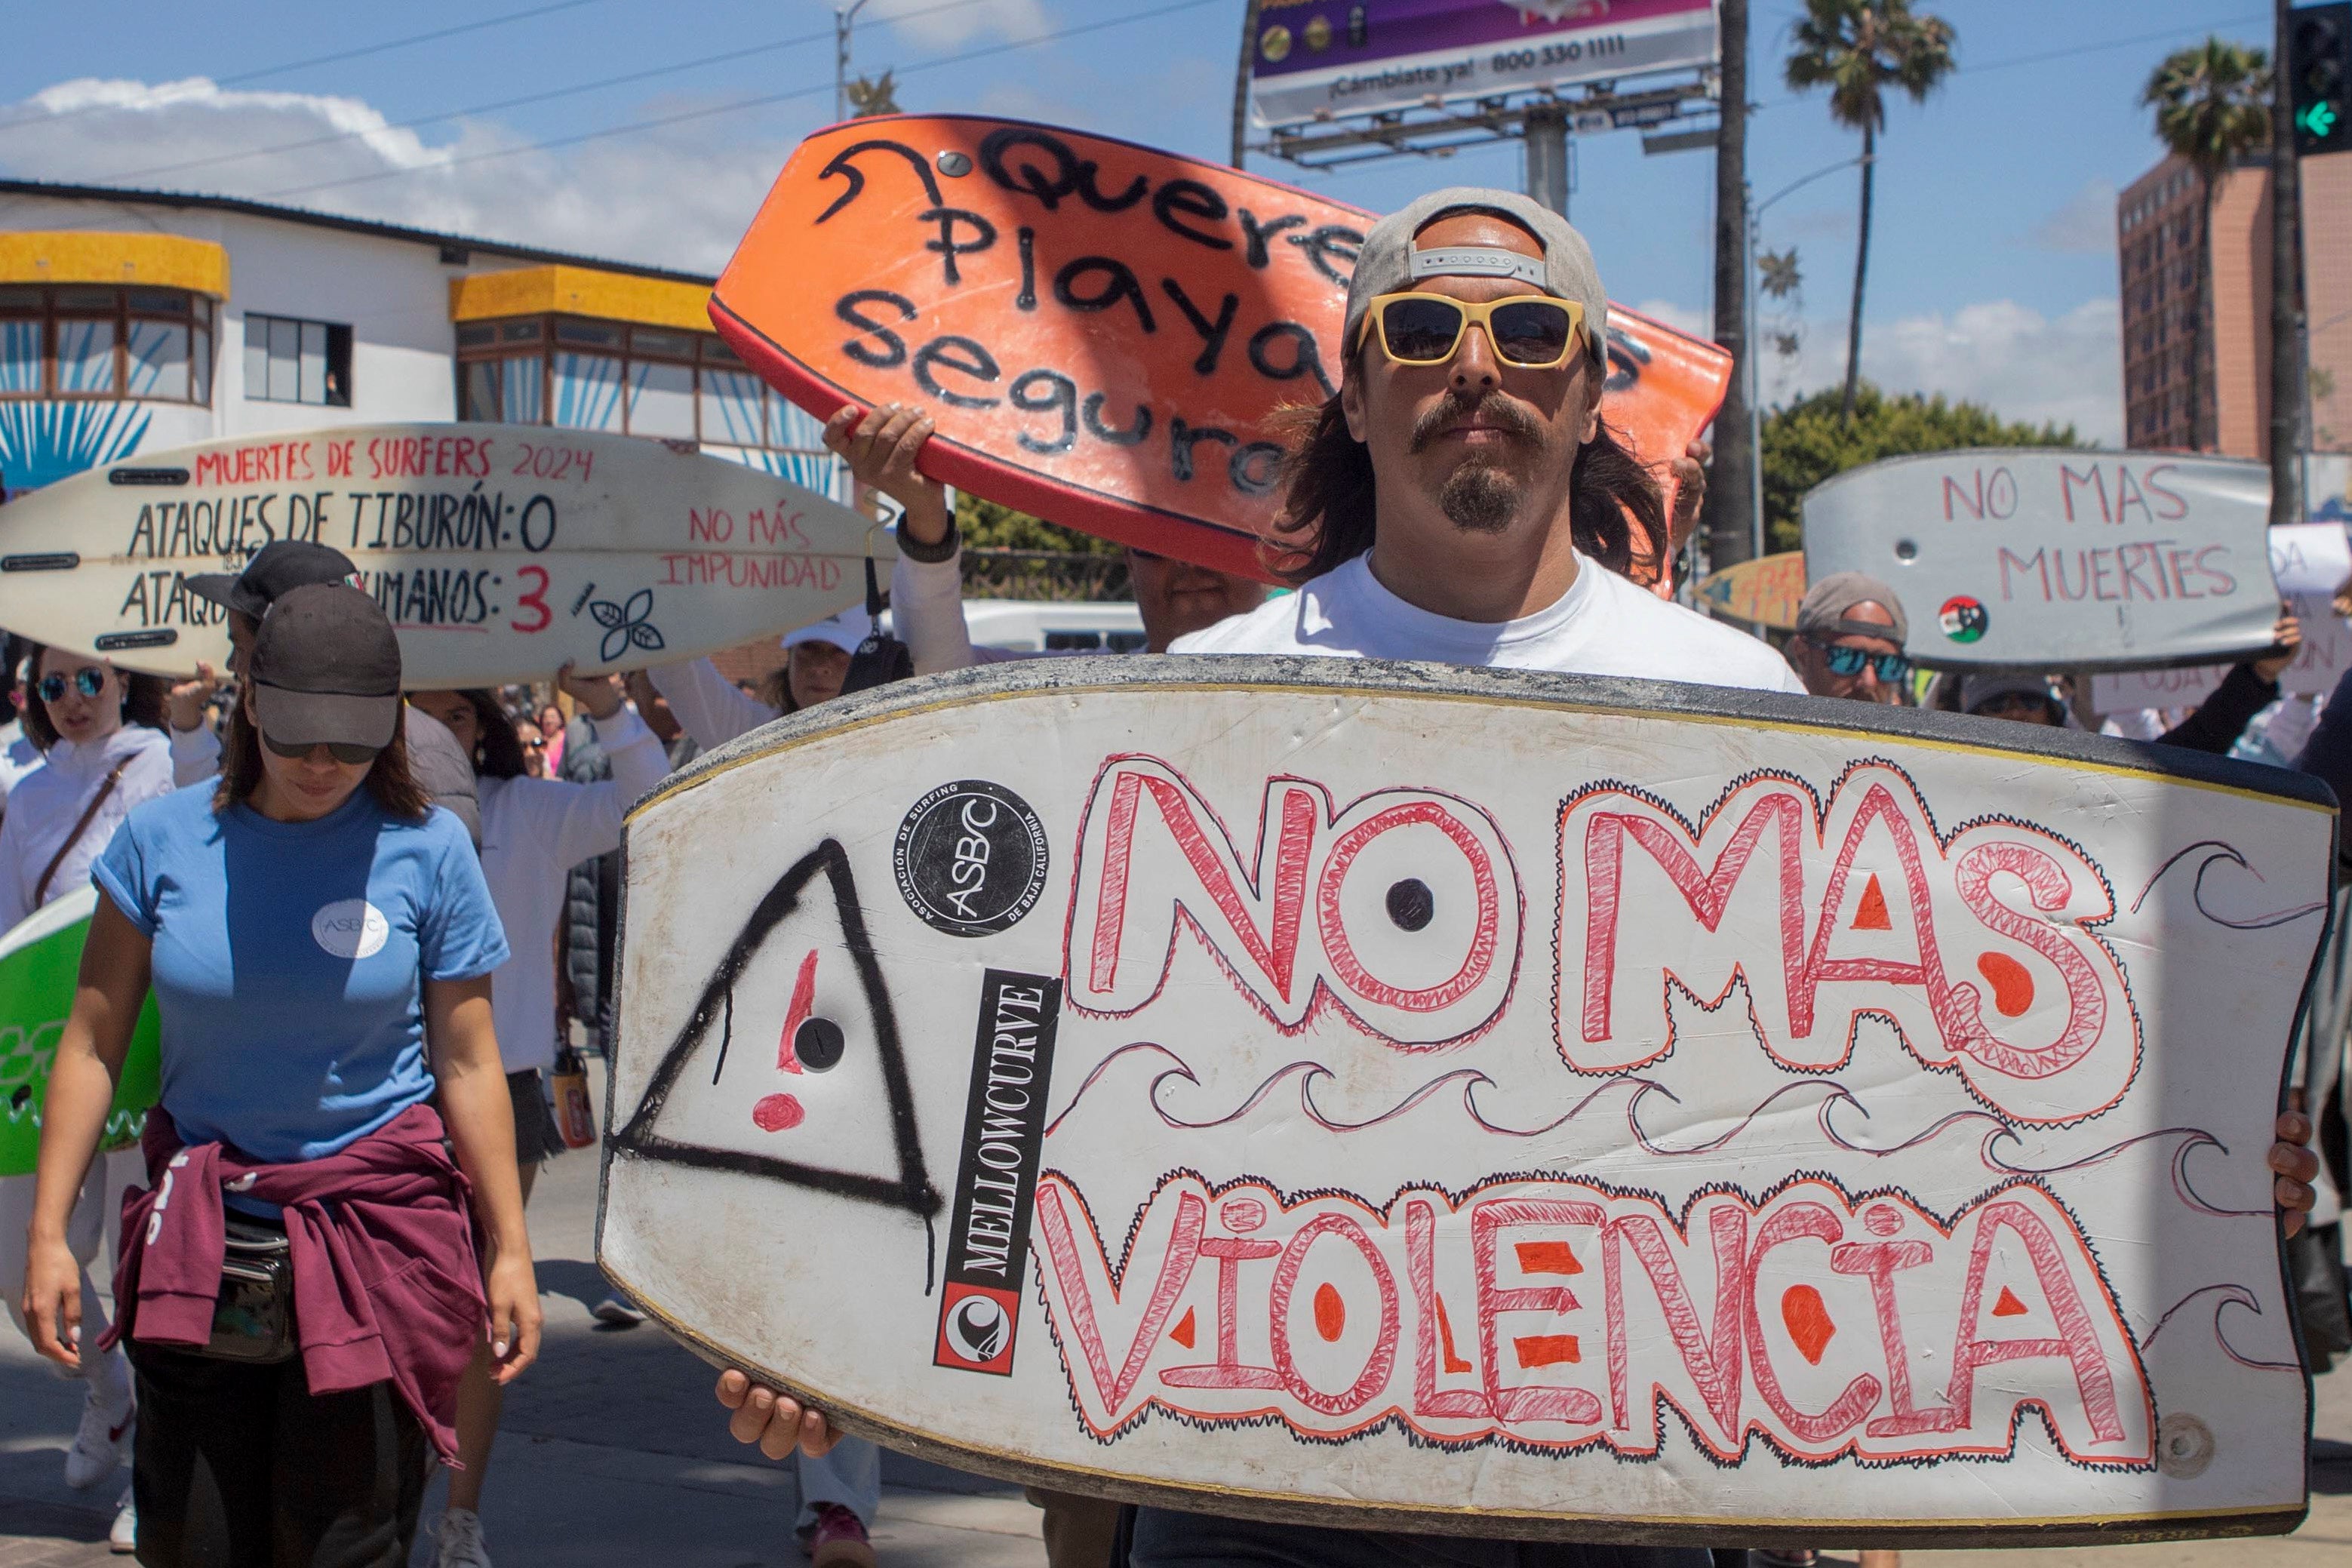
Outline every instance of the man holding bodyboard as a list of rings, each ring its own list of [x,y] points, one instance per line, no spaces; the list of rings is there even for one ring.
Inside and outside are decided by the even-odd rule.
[[[1625,550],[1628,513],[1663,534],[1661,503],[1650,476],[1612,441],[1601,419],[1607,304],[1587,245],[1559,216],[1510,193],[1454,188],[1425,197],[1377,225],[1365,240],[1347,298],[1345,378],[1286,468],[1285,534],[1294,546],[1298,592],[1177,642],[1171,651],[1406,658],[1801,692],[1790,668],[1763,644],[1643,592],[1596,564],[1594,557]],[[1385,1534],[1192,1516],[1148,1507],[1140,1510],[1131,1562],[1143,1565],[1288,1563],[1705,1564],[1696,1548],[1520,1546],[1489,1541]],[[735,1437],[780,1458],[798,1443],[819,1452],[834,1440],[823,1414],[728,1372],[718,1385]],[[2312,1201],[2308,1121],[2285,1116],[2270,1156],[2278,1201],[2293,1227]]]

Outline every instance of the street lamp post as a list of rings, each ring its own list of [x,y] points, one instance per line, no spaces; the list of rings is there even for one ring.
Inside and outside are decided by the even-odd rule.
[[[852,4],[835,9],[836,62],[835,112],[835,121],[846,117],[846,84],[850,56],[851,29],[856,16],[868,0],[852,0]]]
[[[1817,170],[1785,186],[1760,204],[1749,201],[1745,226],[1745,261],[1743,275],[1748,308],[1747,380],[1751,479],[1751,559],[1765,554],[1764,496],[1761,473],[1759,388],[1758,345],[1761,338],[1757,324],[1757,251],[1762,214],[1786,196],[1835,173],[1875,161],[1875,154],[1863,154]]]

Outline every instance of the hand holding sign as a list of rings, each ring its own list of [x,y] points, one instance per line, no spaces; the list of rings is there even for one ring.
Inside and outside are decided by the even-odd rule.
[[[887,496],[904,510],[899,524],[902,533],[922,546],[935,546],[947,536],[950,521],[944,487],[922,475],[919,468],[922,448],[937,427],[932,416],[920,408],[888,403],[868,412],[846,404],[827,419],[823,437],[826,447],[843,459],[858,485]]]

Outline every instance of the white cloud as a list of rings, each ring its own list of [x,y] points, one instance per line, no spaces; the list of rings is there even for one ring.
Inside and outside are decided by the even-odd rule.
[[[473,120],[435,126],[436,141],[389,124],[382,113],[358,99],[225,89],[202,78],[159,85],[91,79],[61,83],[0,110],[0,167],[16,177],[247,196],[453,233],[710,272],[721,268],[801,132],[819,122],[831,106],[821,95],[786,109],[799,117],[793,131],[777,133],[772,111],[692,120],[674,129],[625,135],[553,150],[535,150],[509,127]],[[635,106],[631,117],[690,111],[721,100],[674,100]]]
[[[2113,298],[2087,301],[2054,319],[2010,300],[1974,303],[1949,314],[1929,313],[1865,323],[1862,374],[1890,393],[1917,392],[1982,403],[2006,420],[2072,424],[2084,439],[2119,446],[2122,422],[2119,308]],[[1776,371],[1774,361],[1765,361],[1767,397],[1777,404],[1843,382],[1845,347],[1843,321],[1808,321],[1803,346],[1792,368]]]
[[[985,33],[997,33],[1014,39],[1034,39],[1047,31],[1048,18],[1039,0],[875,0],[871,9],[859,18],[887,21],[896,32],[908,40],[929,48],[943,48],[961,44]]]
[[[2034,231],[2033,242],[2041,247],[2066,254],[2093,255],[2111,254],[2115,251],[2117,190],[2113,183],[2101,178],[2087,181],[2066,203],[2042,221]]]
[[[1711,316],[1676,301],[1661,299],[1652,299],[1633,303],[1631,308],[1643,315],[1692,336],[1711,340],[1714,329]]]

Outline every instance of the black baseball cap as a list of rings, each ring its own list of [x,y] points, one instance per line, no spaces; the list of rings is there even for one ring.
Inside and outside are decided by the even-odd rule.
[[[240,574],[211,573],[185,576],[184,585],[198,596],[258,620],[264,616],[275,600],[294,588],[312,584],[356,584],[357,567],[343,552],[323,545],[297,540],[275,540],[253,554]]]
[[[248,666],[257,712],[263,733],[279,745],[305,747],[338,743],[380,748],[389,744],[400,719],[401,662],[398,641],[387,616],[370,595],[347,584],[313,584],[296,586],[279,595],[263,616]]]

